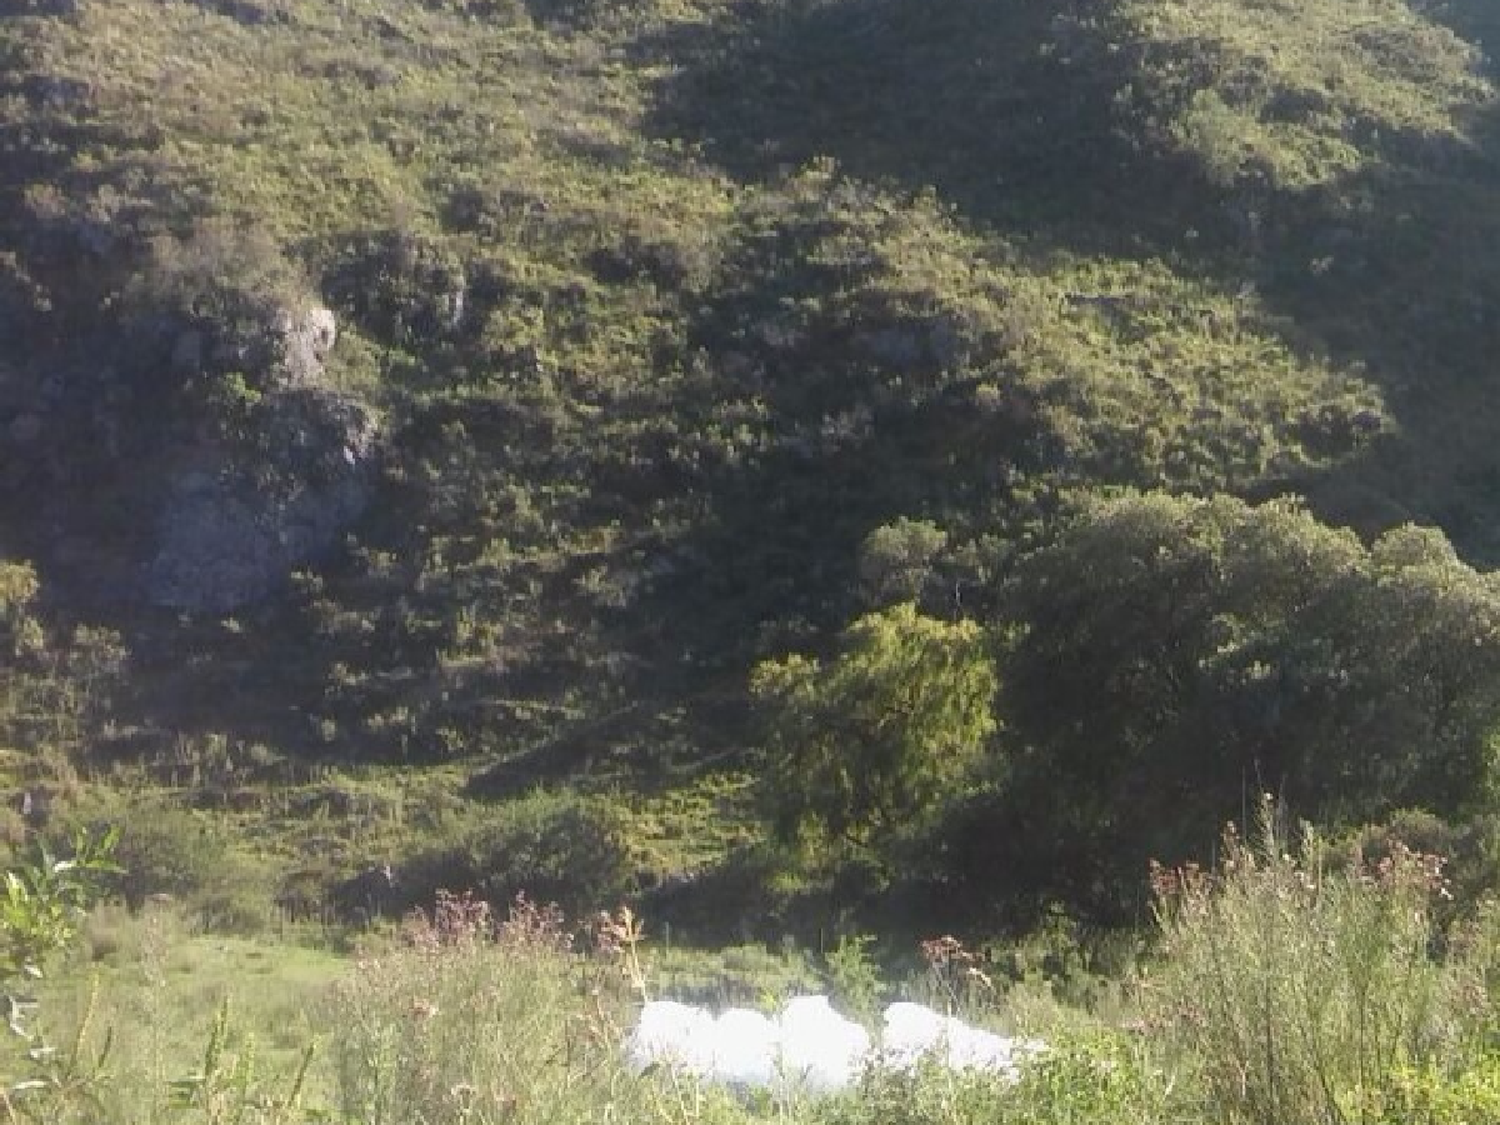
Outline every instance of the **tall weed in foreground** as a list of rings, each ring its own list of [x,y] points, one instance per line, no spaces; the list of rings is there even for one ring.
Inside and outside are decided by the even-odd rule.
[[[1194,1104],[1180,1092],[1171,1074],[1149,1060],[1143,1044],[1119,1032],[1096,1028],[1068,1035],[1052,1044],[1044,1055],[1023,1067],[1015,1080],[982,1071],[951,1069],[929,1059],[915,1068],[869,1068],[854,1089],[806,1108],[808,1122],[818,1125],[1202,1125]]]
[[[100,1075],[109,1052],[108,1042],[92,1057],[86,1050],[94,998],[92,994],[70,1049],[53,1046],[31,1020],[38,1003],[22,989],[43,977],[43,965],[72,944],[86,915],[86,906],[95,897],[100,877],[117,871],[111,856],[118,838],[111,832],[96,840],[81,832],[74,838],[72,858],[58,858],[40,844],[32,862],[5,872],[0,897],[0,993],[15,1055],[0,1062],[0,1110],[10,1123],[26,1119],[55,1120],[53,1106],[97,1099]]]
[[[362,961],[335,994],[330,1048],[341,1118],[367,1125],[535,1125],[608,1119],[639,1120],[621,1104],[637,1095],[639,1083],[622,1069],[609,975],[600,962],[575,954],[560,912],[518,899],[505,919],[495,918],[486,902],[441,894],[433,911],[409,916],[399,944],[386,953]]]
[[[1444,893],[1440,859],[1398,849],[1377,865],[1325,870],[1318,841],[1310,834],[1292,851],[1266,807],[1253,845],[1229,830],[1219,871],[1213,874],[1194,867],[1154,870],[1161,959],[1143,988],[1150,1027],[1197,1064],[1216,1120],[1234,1125],[1364,1125],[1382,1119],[1379,1107],[1392,1104],[1399,1076],[1418,1068],[1462,1069],[1484,1003],[1462,961],[1436,959],[1439,935],[1431,913],[1434,897]]]

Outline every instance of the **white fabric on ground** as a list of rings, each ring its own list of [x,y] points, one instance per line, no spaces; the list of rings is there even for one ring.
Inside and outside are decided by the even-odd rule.
[[[716,1018],[704,1009],[671,1001],[648,1002],[626,1046],[628,1058],[638,1070],[654,1065],[671,1066],[713,1082],[739,1088],[799,1087],[814,1092],[833,1092],[850,1086],[867,1066],[909,1069],[928,1057],[949,1068],[983,1071],[1014,1080],[1021,1064],[1047,1050],[1041,1041],[1010,1038],[972,1027],[917,1003],[898,1002],[885,1009],[882,1035],[877,1043],[861,1025],[838,1015],[825,996],[803,996],[789,1000],[775,1019],[748,1009],[728,1009]]]

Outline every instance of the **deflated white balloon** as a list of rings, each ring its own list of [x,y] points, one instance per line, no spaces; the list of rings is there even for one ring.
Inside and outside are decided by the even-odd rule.
[[[884,1027],[881,1040],[882,1064],[901,1069],[912,1067],[924,1057],[944,1049],[948,1018],[923,1005],[909,1002],[897,1002],[888,1006],[884,1013]]]
[[[726,1085],[759,1088],[772,1086],[777,1080],[777,1067],[780,1054],[780,1026],[762,1013],[744,1009],[728,1009],[715,1020],[713,1078]]]
[[[984,1030],[972,1028],[953,1019],[949,1025],[947,1049],[947,1064],[954,1069],[976,1069],[1002,1073],[1014,1070],[1011,1039]]]
[[[884,1014],[884,1031],[882,1037],[882,1064],[900,1069],[910,1068],[924,1058],[933,1058],[952,1069],[973,1069],[1014,1077],[1019,1063],[1046,1050],[1045,1045],[1036,1040],[1014,1039],[972,1027],[961,1021],[915,1003],[899,1002],[888,1006]]]
[[[654,1064],[672,1065],[699,1075],[711,1076],[714,1066],[715,1020],[701,1009],[673,1001],[651,1001],[644,1006],[639,1021],[626,1046],[628,1060],[640,1070]]]
[[[851,1085],[871,1055],[871,1037],[863,1027],[838,1015],[825,996],[805,996],[790,1000],[779,1017],[782,1073],[788,1079],[818,1093],[839,1090]]]
[[[899,1001],[885,1009],[883,1032],[877,1047],[864,1027],[837,1014],[825,996],[803,996],[790,1000],[775,1019],[747,1009],[729,1009],[716,1019],[702,1009],[668,1000],[645,1004],[638,1024],[626,1044],[628,1059],[638,1070],[656,1064],[671,1066],[720,1084],[744,1088],[770,1088],[785,1084],[817,1092],[833,1092],[850,1086],[867,1066],[909,1069],[928,1057],[949,1068],[979,1070],[1014,1079],[1020,1063],[1046,1051],[1046,1044],[1033,1040],[1013,1039],[976,1028],[919,1004]]]

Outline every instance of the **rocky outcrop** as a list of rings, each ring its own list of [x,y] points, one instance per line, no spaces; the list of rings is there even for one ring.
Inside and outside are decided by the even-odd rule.
[[[324,557],[347,527],[363,513],[371,497],[378,431],[373,412],[353,398],[327,389],[324,364],[337,339],[336,319],[328,309],[283,310],[275,310],[258,329],[211,343],[198,329],[180,334],[172,350],[173,366],[205,378],[250,366],[254,403],[237,437],[204,440],[181,457],[181,467],[168,475],[144,582],[147,600],[158,606],[194,612],[227,613],[269,596],[295,569]]]
[[[324,392],[285,392],[267,404],[269,458],[250,468],[225,455],[174,475],[157,524],[155,553],[148,566],[145,581],[147,599],[156,605],[196,612],[229,612],[270,595],[295,568],[321,559],[369,505],[377,429],[369,412],[354,401]]]
[[[371,503],[375,481],[380,429],[370,406],[335,388],[326,367],[339,339],[335,314],[313,302],[251,298],[219,305],[213,314],[184,308],[152,309],[134,319],[126,333],[104,333],[12,359],[0,349],[0,500],[26,500],[37,541],[55,582],[75,600],[113,603],[139,601],[180,612],[225,614],[274,595],[294,571],[323,561]],[[0,328],[9,303],[0,298]]]
[[[315,307],[299,313],[283,310],[277,313],[270,326],[272,353],[271,376],[279,383],[292,387],[315,386],[323,379],[325,361],[337,341],[336,321],[333,313],[325,308]]]
[[[172,344],[170,364],[180,376],[209,380],[234,370],[247,376],[263,390],[318,386],[325,382],[325,363],[337,341],[337,321],[331,310],[317,306],[299,308],[276,306],[233,328],[210,324],[190,326],[179,333]]]

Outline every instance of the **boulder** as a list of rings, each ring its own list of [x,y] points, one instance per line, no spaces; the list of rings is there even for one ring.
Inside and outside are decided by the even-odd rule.
[[[315,307],[298,312],[283,308],[276,313],[269,326],[271,353],[270,377],[273,383],[289,387],[316,385],[323,379],[325,361],[337,341],[337,329],[335,315],[327,308]]]
[[[192,612],[226,613],[270,596],[296,568],[321,560],[336,544],[345,528],[362,514],[370,500],[378,430],[368,410],[352,399],[325,391],[281,391],[266,400],[263,462],[243,468],[224,450],[202,450],[190,466],[172,476],[157,522],[154,553],[147,565],[144,581],[147,600],[154,605]]]

